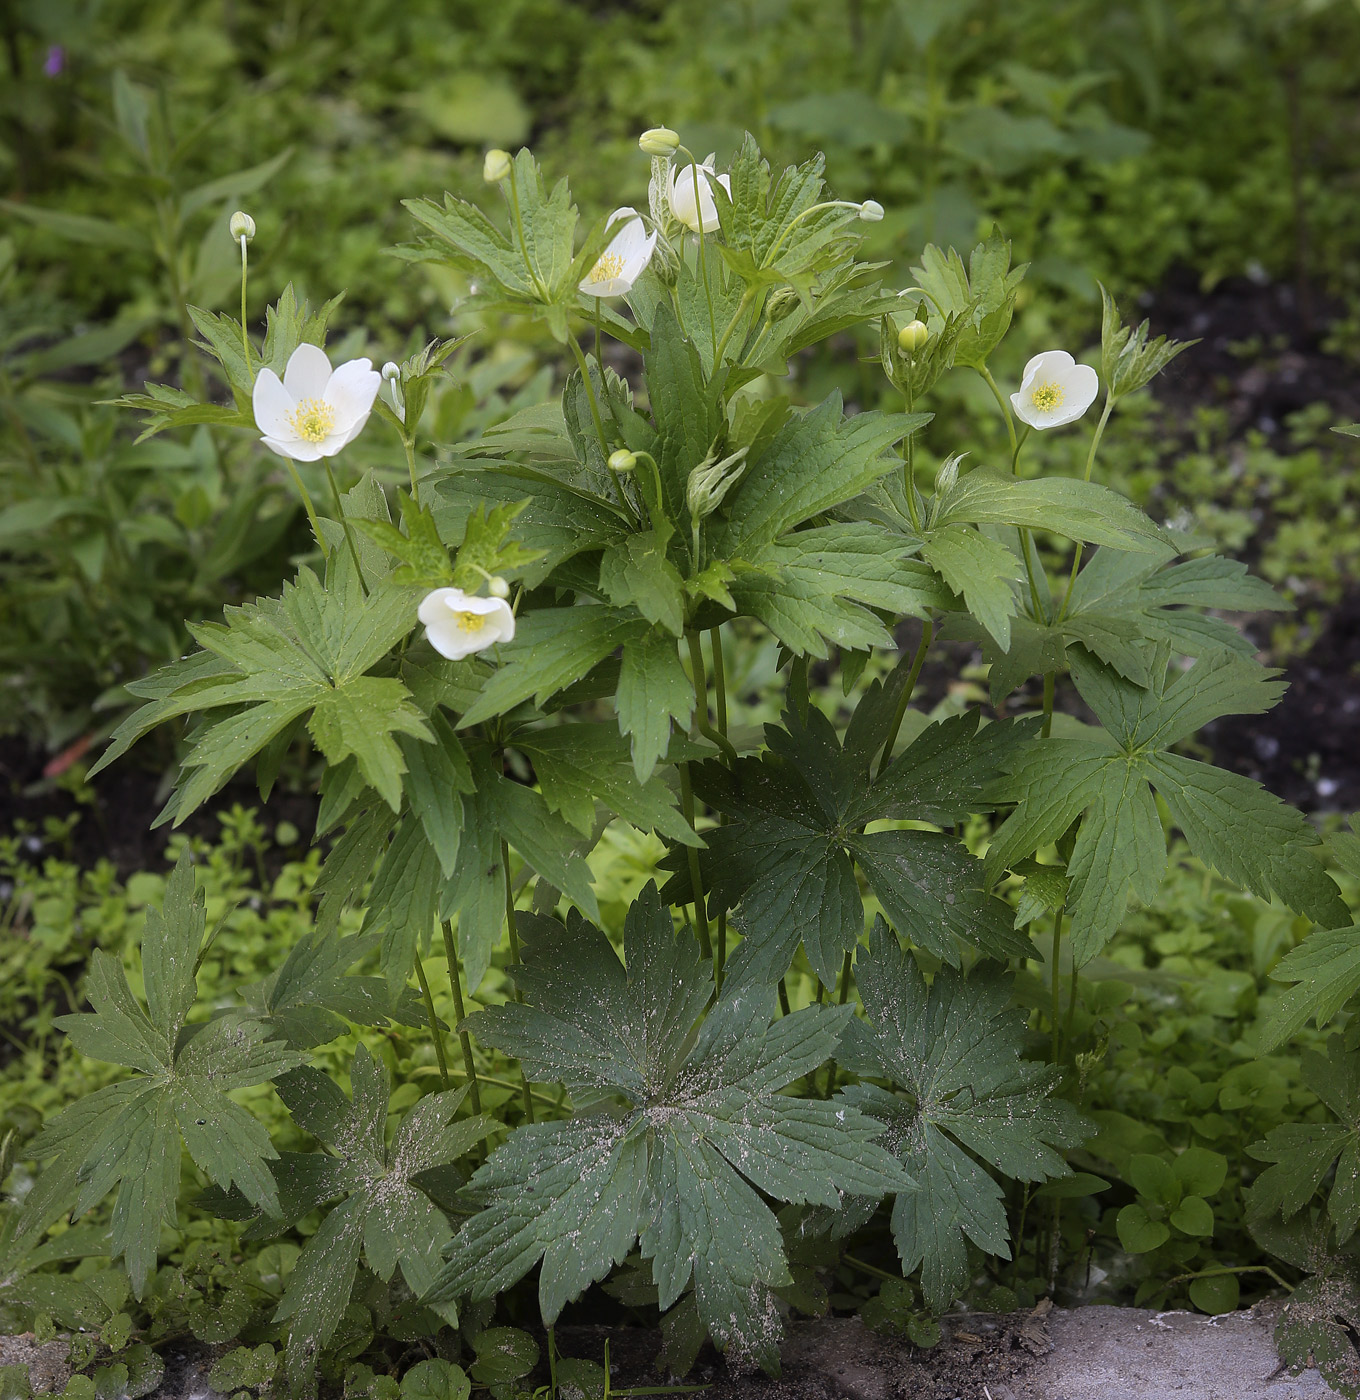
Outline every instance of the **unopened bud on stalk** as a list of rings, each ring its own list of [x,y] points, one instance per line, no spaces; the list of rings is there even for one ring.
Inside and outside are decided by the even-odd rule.
[[[383,366],[381,370],[382,379],[390,383],[400,380],[400,368],[394,361],[388,361]]]
[[[898,343],[901,350],[908,354],[913,354],[921,348],[929,338],[929,330],[925,323],[915,318],[898,332]]]
[[[679,134],[666,127],[647,129],[639,138],[639,146],[642,152],[652,156],[665,157],[673,156],[679,147]]]
[[[248,242],[254,239],[256,226],[252,217],[242,211],[238,210],[231,215],[229,222],[229,232],[233,241],[238,242],[243,238]]]
[[[493,597],[504,600],[508,597],[510,590],[509,583],[502,577],[498,575],[490,577],[488,591]]]
[[[611,471],[617,473],[629,472],[635,469],[637,461],[637,455],[627,449],[619,448],[608,457],[608,466]]]
[[[487,151],[484,159],[483,176],[487,183],[498,183],[509,174],[511,167],[511,157],[504,149],[494,148]]]
[[[883,206],[875,200],[869,199],[860,204],[859,216],[862,221],[871,222],[878,222],[883,220],[885,212]]]

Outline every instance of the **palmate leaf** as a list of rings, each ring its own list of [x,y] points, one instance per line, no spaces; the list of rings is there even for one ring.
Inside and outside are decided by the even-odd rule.
[[[1281,997],[1259,1032],[1261,1053],[1269,1053],[1294,1036],[1312,1016],[1319,1028],[1326,1026],[1360,987],[1360,924],[1342,928],[1316,930],[1279,962],[1269,975],[1273,980],[1294,983]]]
[[[248,1016],[231,1013],[187,1034],[185,1021],[195,998],[196,963],[205,925],[204,904],[186,851],[167,884],[163,910],[148,909],[142,950],[146,1009],[135,1000],[119,960],[99,950],[93,955],[86,990],[94,1011],[61,1017],[56,1022],[81,1053],[137,1070],[135,1076],[79,1101],[56,1117],[28,1147],[33,1157],[59,1156],[27,1200],[19,1228],[21,1236],[42,1227],[74,1201],[75,1213],[84,1214],[116,1187],[109,1253],[123,1258],[138,1298],[155,1263],[161,1225],[175,1226],[182,1141],[197,1166],[219,1187],[235,1187],[262,1210],[277,1210],[277,1195],[267,1162],[276,1156],[265,1128],[227,1096],[229,1091],[271,1080],[299,1063],[300,1057],[268,1037],[269,1028]]]
[[[1251,1211],[1291,1218],[1310,1202],[1335,1164],[1335,1173],[1326,1208],[1338,1244],[1345,1244],[1360,1222],[1360,1052],[1345,1049],[1340,1034],[1328,1039],[1326,1056],[1314,1051],[1305,1051],[1301,1059],[1302,1081],[1333,1113],[1338,1122],[1288,1123],[1272,1130],[1265,1139],[1247,1148],[1253,1158],[1274,1164],[1260,1174],[1251,1190]]]
[[[767,726],[768,753],[727,766],[712,761],[692,769],[695,793],[731,820],[704,835],[709,848],[699,856],[712,907],[740,907],[743,942],[732,963],[733,976],[776,979],[786,971],[800,940],[814,969],[826,985],[833,985],[843,960],[864,932],[864,911],[854,867],[858,865],[896,930],[952,965],[959,964],[959,939],[997,957],[1025,951],[1027,941],[1013,932],[1009,908],[983,892],[983,868],[962,843],[941,831],[913,829],[866,832],[864,827],[885,818],[944,824],[993,807],[985,793],[1009,749],[1032,732],[1033,724],[999,723],[979,732],[977,712],[929,727],[871,784],[870,763],[875,746],[853,725],[843,748],[830,722],[814,705],[804,718],[786,711],[783,727]],[[688,898],[688,874],[678,874],[666,889],[676,899]]]
[[[312,1067],[296,1068],[276,1081],[277,1089],[299,1127],[324,1143],[330,1153],[287,1153],[271,1165],[278,1182],[278,1204],[271,1210],[252,1212],[240,1195],[214,1195],[207,1204],[233,1219],[255,1218],[249,1237],[280,1233],[322,1204],[340,1199],[302,1249],[275,1317],[288,1323],[287,1362],[291,1377],[300,1380],[333,1335],[347,1307],[361,1255],[372,1272],[386,1282],[398,1267],[413,1293],[423,1294],[436,1279],[439,1249],[453,1234],[444,1213],[419,1186],[420,1174],[448,1166],[496,1129],[493,1121],[480,1115],[455,1121],[467,1088],[422,1097],[405,1115],[389,1142],[386,1133],[391,1082],[386,1068],[360,1044],[349,1069],[354,1098],[348,1099],[330,1076]],[[446,1320],[456,1323],[456,1313],[446,1308]]]
[[[212,659],[194,655],[131,687],[149,701],[120,725],[95,769],[105,768],[158,723],[187,714],[207,715],[194,732],[177,790],[158,820],[182,821],[242,765],[305,714],[317,745],[332,765],[353,755],[366,782],[396,811],[400,806],[404,764],[396,735],[430,740],[429,727],[400,679],[366,675],[414,625],[418,592],[382,579],[366,594],[346,549],[332,549],[325,584],[306,567],[279,597],[225,610],[225,622],[191,625],[190,630]]]
[[[1330,928],[1350,921],[1343,899],[1312,849],[1320,841],[1304,817],[1251,780],[1167,751],[1215,718],[1230,713],[1262,713],[1275,703],[1282,688],[1270,672],[1233,652],[1213,652],[1168,680],[1165,649],[1160,653],[1160,677],[1151,689],[1138,688],[1091,654],[1073,650],[1070,659],[1077,688],[1105,727],[1087,737],[1056,737],[1038,742],[1009,761],[1010,776],[996,794],[1018,804],[999,830],[986,858],[989,880],[1059,839],[1079,816],[1082,820],[1068,867],[1074,955],[1079,965],[1094,956],[1114,934],[1131,888],[1145,904],[1156,896],[1166,866],[1165,840],[1150,789],[1157,789],[1195,854],[1228,878],[1266,899],[1277,895],[1288,906]]]
[[[891,1081],[897,1093],[871,1084],[849,1085],[838,1097],[886,1125],[885,1143],[920,1187],[896,1198],[891,1223],[905,1275],[922,1267],[921,1285],[928,1306],[942,1310],[970,1281],[965,1235],[989,1254],[1009,1259],[1009,1233],[1001,1189],[987,1168],[1026,1182],[1069,1174],[1058,1148],[1076,1146],[1093,1128],[1066,1101],[1052,1096],[1061,1079],[1056,1069],[1021,1058],[1025,1035],[1024,1014],[1014,1008],[1011,980],[1001,973],[978,969],[967,975],[944,968],[928,988],[913,956],[903,951],[881,920],[871,932],[869,953],[856,961],[856,977],[868,1020],[854,1022],[845,1037],[838,1062],[860,1075]]]
[[[693,1277],[699,1314],[717,1344],[734,1356],[777,1367],[780,1324],[769,1291],[790,1281],[777,1219],[759,1195],[836,1208],[843,1192],[867,1195],[912,1189],[908,1178],[872,1140],[876,1131],[855,1109],[783,1096],[779,1091],[832,1055],[850,1008],[809,1008],[770,1024],[771,996],[732,978],[700,1027],[695,1026],[712,992],[709,970],[690,936],[678,933],[652,885],[629,911],[625,926],[625,967],[601,932],[572,913],[565,927],[547,919],[524,919],[525,963],[515,974],[530,1004],[508,1004],[480,1013],[469,1023],[481,1040],[520,1058],[529,1077],[566,1083],[582,1112],[570,1120],[522,1126],[473,1178],[468,1195],[483,1208],[455,1235],[431,1299],[488,1298],[517,1280],[541,1260],[538,1297],[545,1322],[553,1323],[564,1305],[622,1260],[639,1237],[664,1310],[674,1304]]]

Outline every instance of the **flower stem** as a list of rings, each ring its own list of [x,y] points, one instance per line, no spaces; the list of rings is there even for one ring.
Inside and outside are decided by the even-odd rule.
[[[449,1086],[448,1068],[443,1038],[435,1008],[431,991],[418,951],[414,957],[415,972],[425,1005],[428,1019],[434,1042],[442,1090],[448,1090]]]
[[[691,678],[695,696],[695,721],[700,733],[722,751],[729,764],[735,763],[737,756],[735,748],[724,734],[713,728],[708,715],[707,683],[699,633],[691,631],[686,633],[691,665]]]
[[[1093,432],[1084,473],[1084,481],[1090,482],[1097,451],[1114,404],[1114,400],[1108,389],[1106,399],[1101,415]],[[1083,548],[1081,542],[1074,543],[1074,553],[1069,576],[1068,587],[1057,620],[1061,622],[1066,617],[1079,571]]]
[[[728,733],[728,721],[724,658],[721,637],[721,629],[719,625],[711,629],[709,633],[715,689],[715,702],[718,732],[725,737]]]
[[[1007,429],[1013,464],[1018,456],[1018,440],[1011,408],[987,366],[984,364],[977,367],[977,371],[991,390],[1002,412]]]
[[[251,374],[251,353],[247,331],[247,237],[243,233],[240,239],[241,257],[241,328],[244,358],[247,375]]]
[[[1059,1063],[1061,1044],[1060,1002],[1060,976],[1059,961],[1064,908],[1060,906],[1055,915],[1052,941],[1051,962],[1051,1015],[1052,1033],[1051,1060],[1054,1065]]]
[[[602,453],[607,460],[610,450],[606,439],[603,421],[587,360],[575,335],[568,331],[568,341],[583,379],[594,426]]]
[[[1043,677],[1043,719],[1041,731],[1041,738],[1048,738],[1051,734],[1055,696],[1055,684],[1056,678],[1054,672],[1046,672]]]
[[[292,458],[286,458],[288,468],[302,500],[309,522],[323,559],[329,559],[329,547],[320,528],[319,521],[311,498]]]
[[[933,621],[927,620],[924,625],[922,636],[912,661],[910,671],[900,699],[881,755],[878,776],[882,774],[891,761],[894,748],[929,647],[933,639]]]
[[[502,837],[501,848],[505,885],[506,918],[512,960],[517,965],[521,959],[513,887],[511,880],[508,842]],[[527,1122],[532,1124],[535,1120],[531,1089],[521,1061],[519,1067],[525,1112]],[[522,1002],[523,996],[517,984],[512,992],[515,1002]]]
[[[414,434],[403,430],[402,440],[407,462],[413,501],[418,502],[418,490],[414,444]]]
[[[462,1051],[466,1075],[469,1083],[471,1103],[474,1113],[481,1113],[480,1089],[473,1056],[470,1033],[462,1027],[466,1016],[457,955],[450,923],[444,921],[441,925],[445,954],[458,1024],[457,1029]]]
[[[695,920],[703,958],[708,961],[714,957],[701,881],[697,849],[687,845],[686,850]],[[697,830],[695,823],[695,806],[688,762],[678,765],[680,777],[682,811],[692,830]]]
[[[698,160],[691,152],[690,156],[696,219],[698,223],[698,256],[700,275],[704,287],[707,304],[711,347],[713,351],[713,371],[718,369],[717,348],[717,334],[711,286],[708,279],[705,246],[704,223]],[[705,179],[704,188],[709,188]],[[716,210],[716,195],[714,198]]]
[[[324,458],[325,469],[334,502],[356,572],[361,591],[366,598],[369,592],[364,575],[350,521],[344,510],[329,458]]]
[[[1001,410],[1007,430],[1011,454],[1012,474],[1017,472],[1018,458],[1023,439],[1018,438],[1011,408],[987,366],[983,364],[976,369],[991,390]],[[1033,561],[1031,557],[1031,535],[1029,529],[1022,526],[1019,530],[1022,557],[1025,568],[1036,621],[1044,621],[1044,611],[1041,605]]]
[[[754,290],[748,286],[742,297],[736,310],[714,351],[714,368],[715,374],[721,364],[721,357],[726,348],[731,337],[754,297]]]

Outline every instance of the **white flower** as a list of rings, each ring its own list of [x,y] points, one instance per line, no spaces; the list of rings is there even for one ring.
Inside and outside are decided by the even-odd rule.
[[[253,412],[266,446],[281,456],[304,462],[335,455],[359,433],[370,414],[382,378],[366,357],[349,361],[332,370],[327,354],[315,345],[303,343],[290,356],[282,382],[272,369],[262,368],[253,387]]]
[[[580,282],[579,289],[584,294],[599,297],[610,297],[626,294],[650,261],[658,236],[655,231],[648,237],[643,220],[632,207],[622,207],[610,215],[609,227],[621,220],[625,221],[622,229],[614,236],[585,279]]]
[[[711,157],[698,167],[690,164],[669,171],[668,200],[671,211],[678,220],[694,232],[710,232],[719,228],[719,217],[712,189],[714,180],[730,195],[730,178],[727,174],[715,175]]]
[[[515,632],[515,618],[508,604],[501,598],[469,595],[455,586],[434,589],[425,597],[418,608],[418,620],[425,625],[427,638],[435,650],[448,659],[458,660],[501,641],[511,641]]]
[[[1032,428],[1042,430],[1067,424],[1082,416],[1097,396],[1099,385],[1098,375],[1092,367],[1075,363],[1071,355],[1061,350],[1052,350],[1033,357],[1025,367],[1019,392],[1011,395],[1011,402],[1017,416]]]

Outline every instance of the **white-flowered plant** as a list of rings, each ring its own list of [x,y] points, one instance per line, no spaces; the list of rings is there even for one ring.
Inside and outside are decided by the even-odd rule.
[[[417,616],[426,629],[426,637],[432,647],[449,660],[458,660],[503,641],[511,641],[515,632],[515,618],[507,602],[503,598],[471,595],[456,587],[445,587],[432,590],[419,605]]]
[[[580,282],[579,289],[583,294],[599,297],[621,296],[629,292],[650,261],[658,239],[655,229],[649,236],[643,218],[631,207],[625,206],[614,211],[609,220],[609,228],[622,220],[623,226],[613,237],[585,279]]]
[[[512,414],[464,441],[428,441],[458,340],[434,341],[380,374],[364,359],[332,368],[318,341],[335,301],[314,313],[287,290],[258,349],[243,317],[197,316],[236,404],[198,403],[171,385],[131,401],[161,427],[258,424],[273,452],[307,461],[337,453],[374,411],[399,433],[410,491],[377,472],[332,488],[324,517],[294,469],[317,549],[285,589],[194,630],[206,648],[132,688],[148,702],[115,732],[96,772],[161,721],[192,719],[168,818],[182,822],[254,758],[263,782],[294,746],[314,746],[327,834],[320,921],[353,905],[365,937],[305,939],[244,1004],[185,1029],[205,926],[188,863],[142,947],[148,1014],[140,1020],[117,959],[96,952],[87,991],[96,1012],[62,1021],[78,1048],[121,1057],[141,1078],[104,1087],[23,1150],[62,1161],[27,1194],[20,1238],[118,1188],[108,1247],[139,1293],[153,1269],[185,1150],[213,1183],[218,1208],[270,1236],[344,1193],[303,1248],[277,1311],[292,1382],[309,1385],[358,1299],[365,1318],[490,1320],[482,1305],[535,1270],[543,1324],[622,1264],[694,1355],[706,1333],[737,1362],[776,1367],[783,1313],[808,1306],[785,1249],[802,1238],[829,1272],[852,1233],[886,1228],[930,1309],[946,1308],[980,1278],[979,1250],[1049,1278],[1076,1232],[1013,1235],[1006,1204],[1068,1169],[1061,1154],[1092,1131],[1063,1095],[1101,1042],[1079,1000],[1079,971],[1114,936],[1130,896],[1155,897],[1172,825],[1205,862],[1350,940],[1347,906],[1316,855],[1313,827],[1251,781],[1179,750],[1206,720],[1268,710],[1281,688],[1222,614],[1278,608],[1270,589],[1091,479],[1110,409],[1182,348],[1124,325],[1106,293],[1100,346],[1106,404],[1090,431],[1085,478],[1017,471],[1026,441],[1087,411],[1099,376],[1060,349],[1035,356],[1009,397],[988,365],[1010,329],[1023,269],[999,231],[965,255],[927,246],[905,303],[855,251],[882,205],[827,198],[820,156],[776,173],[749,136],[724,173],[655,128],[650,218],[623,207],[584,234],[565,182],[550,187],[530,153],[488,152],[496,215],[455,196],[409,203],[426,236],[405,253],[467,279],[463,315],[521,316],[545,357],[564,347],[550,400],[528,386]],[[372,1021],[427,1019],[438,1078],[388,1139],[385,1071],[357,1052],[351,1103],[306,1056],[370,1006]],[[813,406],[783,388],[796,355],[874,329],[891,393],[848,412],[837,392]],[[659,884],[647,884],[605,934],[589,855],[615,817],[668,843]],[[978,462],[923,405],[950,373],[980,375],[1003,417],[1010,462]],[[940,633],[979,647],[992,702],[934,722],[913,689]],[[344,1151],[282,1154],[227,1089],[273,1079],[301,1130]],[[784,714],[761,729],[747,687],[754,647],[779,643],[790,671]],[[520,1093],[478,1105],[491,1050],[519,1061]],[[1276,1043],[1318,1006],[1306,988],[1272,1014]],[[469,1173],[432,1173],[492,1130],[499,1144]],[[1013,968],[1042,961],[1052,997],[1017,996]],[[437,1009],[423,960],[442,951],[453,1005]],[[150,1095],[155,1131],[130,1131],[126,1093]],[[1130,1233],[1132,1204],[1117,1214],[1128,1253],[1161,1247]],[[1026,1056],[1037,1030],[1052,1046],[1047,1067]],[[961,833],[992,819],[984,856]],[[907,618],[920,627],[914,656],[898,645]],[[1054,715],[1070,683],[1086,708]],[[382,976],[342,974],[371,953]],[[837,655],[846,686],[826,688]]]
[[[358,435],[370,415],[382,378],[366,357],[350,360],[333,369],[323,349],[304,342],[290,355],[282,381],[272,369],[263,368],[255,380],[252,397],[254,417],[265,445],[278,455],[298,461],[311,461],[335,455]]]
[[[1098,373],[1089,366],[1076,363],[1072,355],[1062,350],[1051,350],[1032,357],[1025,366],[1020,390],[1010,397],[1017,418],[1038,431],[1065,425],[1081,417],[1096,398],[1099,388]]]
[[[715,231],[719,226],[719,217],[712,187],[716,182],[730,197],[731,187],[729,174],[716,174],[713,163],[715,157],[711,155],[699,165],[683,164],[678,168],[672,167],[668,173],[667,198],[671,212],[689,231],[707,233]]]

